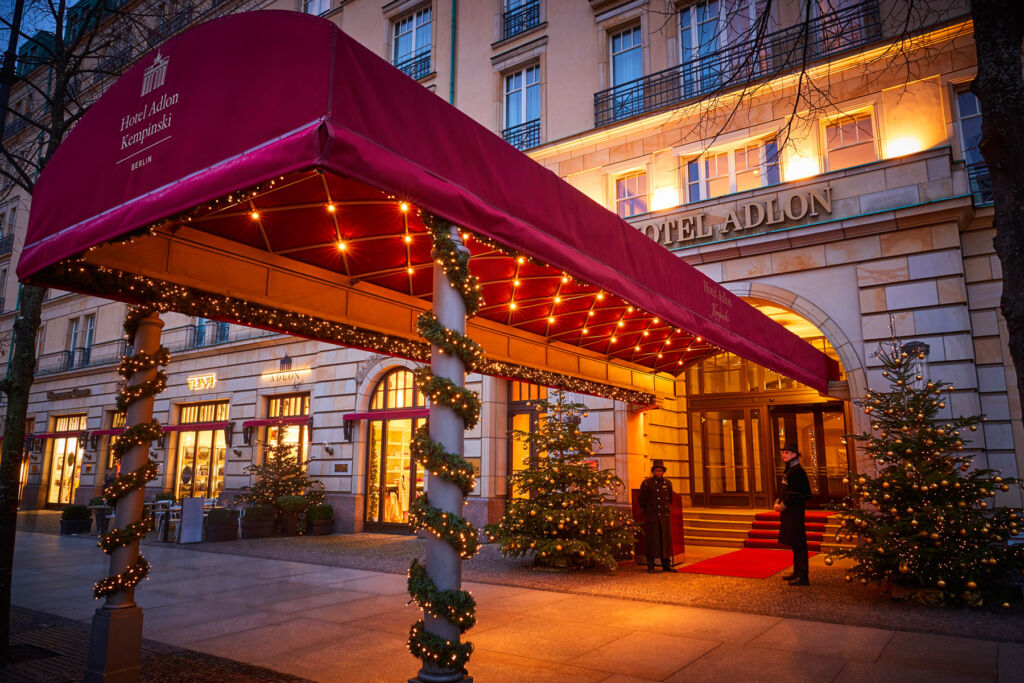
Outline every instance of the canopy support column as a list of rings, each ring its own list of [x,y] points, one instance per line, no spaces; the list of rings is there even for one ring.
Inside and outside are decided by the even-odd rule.
[[[466,327],[466,304],[460,291],[455,287],[436,255],[433,270],[433,312],[442,327],[464,335]],[[438,591],[461,591],[461,554],[450,541],[429,534],[426,540],[426,572]],[[463,417],[451,407],[433,399],[429,408],[429,432],[430,440],[443,446],[444,450],[461,458],[464,453],[464,431],[467,427]],[[431,506],[447,514],[449,518],[462,518],[464,491],[456,484],[432,473],[425,472],[425,486]],[[432,342],[431,349],[431,371],[438,380],[448,380],[458,388],[464,388],[466,369],[464,362],[456,354],[446,353]],[[465,675],[461,666],[431,661],[425,658],[423,666],[410,683],[446,683],[456,681],[472,681],[471,677]],[[428,610],[424,610],[424,622],[426,632],[454,644],[459,644],[461,631],[459,626],[446,619],[434,616]],[[463,245],[457,227],[445,225],[458,250],[468,255],[468,249]]]
[[[127,428],[119,438],[120,468],[121,475],[104,489],[108,502],[115,506],[114,528],[101,539],[101,547],[110,554],[110,575],[94,587],[96,597],[106,596],[105,604],[94,613],[87,667],[84,677],[85,683],[139,681],[143,612],[134,599],[135,585],[148,573],[149,563],[139,554],[139,538],[151,528],[151,521],[142,519],[145,483],[154,477],[156,468],[149,458],[150,439],[159,426],[152,423],[154,396],[162,386],[158,365],[166,365],[168,352],[160,347],[160,336],[164,323],[157,313],[133,308],[125,322],[135,355],[122,360],[120,371],[127,380],[127,387],[122,392],[119,404],[128,403],[125,409]]]

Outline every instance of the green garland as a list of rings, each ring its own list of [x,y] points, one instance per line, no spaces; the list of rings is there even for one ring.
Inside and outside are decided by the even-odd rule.
[[[473,650],[472,642],[460,643],[447,640],[427,631],[423,620],[419,620],[411,627],[408,646],[412,654],[423,661],[431,661],[439,665],[451,668],[464,668]]]
[[[426,613],[455,625],[462,634],[475,624],[475,599],[465,590],[439,590],[424,566],[414,559],[409,569],[408,588],[413,599]],[[460,294],[464,302],[467,316],[473,315],[482,303],[480,281],[469,273],[469,251],[451,239],[449,223],[423,212],[423,221],[433,238],[433,256],[442,267],[450,283]],[[414,529],[426,531],[449,544],[463,560],[478,553],[479,545],[476,529],[463,517],[430,505],[428,494],[422,494],[410,505],[409,520]],[[415,461],[436,477],[457,485],[465,498],[474,486],[473,468],[461,455],[447,451],[443,445],[431,439],[427,426],[416,430],[411,447]],[[481,403],[477,393],[466,389],[424,367],[415,372],[417,387],[435,405],[448,407],[463,420],[465,430],[471,429],[478,423]],[[473,649],[472,643],[453,642],[427,631],[421,619],[411,627],[408,642],[410,653],[425,662],[432,662],[441,667],[464,670]],[[418,317],[417,328],[420,334],[443,352],[459,358],[468,372],[475,369],[483,359],[483,349],[461,332],[444,327],[433,313],[427,312]]]
[[[412,595],[418,606],[437,618],[446,620],[459,626],[460,632],[464,632],[475,625],[476,621],[475,613],[476,601],[468,592],[460,590],[439,591],[427,574],[425,566],[414,559],[408,573],[408,591]]]
[[[166,366],[170,359],[169,351],[162,347],[154,354],[138,352],[121,360],[118,371],[125,380],[117,400],[118,409],[125,412],[131,404],[159,393],[166,385],[166,373],[158,366]],[[123,473],[103,489],[107,502],[114,505],[131,492],[143,489],[148,481],[156,478],[158,466],[151,460],[134,471]],[[125,571],[105,578],[94,585],[93,592],[96,599],[116,592],[132,590],[149,572],[151,564],[140,554]],[[129,523],[122,529],[113,529],[101,535],[97,545],[107,554],[136,542],[153,528],[152,518],[147,518]],[[130,426],[119,437],[112,450],[118,462],[132,448],[161,437],[163,433],[160,422],[153,421]],[[158,308],[136,306],[131,308],[125,318],[124,327],[127,342],[133,346],[140,322]],[[148,371],[158,367],[156,378],[129,387],[130,380],[136,373]]]
[[[462,559],[470,559],[479,551],[479,542],[475,529],[471,523],[463,517],[432,506],[429,501],[428,496],[425,492],[417,497],[410,506],[409,515],[410,524],[413,528],[418,530],[422,529],[445,541],[457,551]]]
[[[417,318],[417,329],[420,335],[450,355],[458,356],[462,361],[467,372],[473,371],[482,360],[484,355],[484,350],[479,344],[460,332],[444,327],[433,312],[425,311]]]
[[[473,466],[459,455],[449,452],[440,444],[429,438],[429,426],[425,425],[416,430],[410,446],[412,454],[418,464],[430,471],[432,475],[440,477],[457,485],[466,497],[475,486],[475,476]]]
[[[432,404],[450,407],[465,423],[465,429],[469,430],[476,426],[479,419],[480,407],[480,402],[476,392],[458,386],[447,378],[434,375],[431,369],[427,367],[421,367],[414,371],[416,382],[420,391],[431,400]]]

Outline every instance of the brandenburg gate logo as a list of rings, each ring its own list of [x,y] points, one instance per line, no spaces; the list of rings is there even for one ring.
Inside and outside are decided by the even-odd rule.
[[[145,71],[143,80],[141,96],[144,96],[163,85],[165,81],[169,58],[165,56],[164,58],[159,51],[153,62]]]

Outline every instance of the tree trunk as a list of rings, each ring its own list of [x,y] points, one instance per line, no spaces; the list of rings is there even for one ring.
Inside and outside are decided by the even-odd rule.
[[[1022,42],[1024,38],[1024,4],[1019,0],[971,0],[971,8],[974,24],[974,38],[977,54],[978,73],[970,88],[979,99],[983,113],[981,151],[991,176],[994,205],[993,225],[995,232],[994,247],[1002,268],[1002,287],[1001,310],[1007,324],[1010,354],[1015,366],[1018,391],[1024,390],[1024,128],[1021,117],[1024,107],[1024,77],[1022,73]]]
[[[10,600],[17,513],[19,502],[19,476],[24,449],[25,425],[30,387],[34,379],[36,334],[40,321],[40,310],[45,289],[24,285],[19,296],[19,310],[13,326],[14,341],[8,375],[2,384],[8,403],[4,428],[4,437],[0,459],[0,649],[0,661],[7,661],[9,652]]]

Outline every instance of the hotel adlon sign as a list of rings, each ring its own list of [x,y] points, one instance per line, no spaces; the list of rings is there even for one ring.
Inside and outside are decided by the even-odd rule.
[[[631,222],[643,233],[655,241],[667,247],[686,247],[720,240],[747,236],[812,222],[823,215],[832,216],[832,186],[826,186],[785,195],[781,194],[766,199],[708,207],[701,211],[675,211],[656,218]]]

